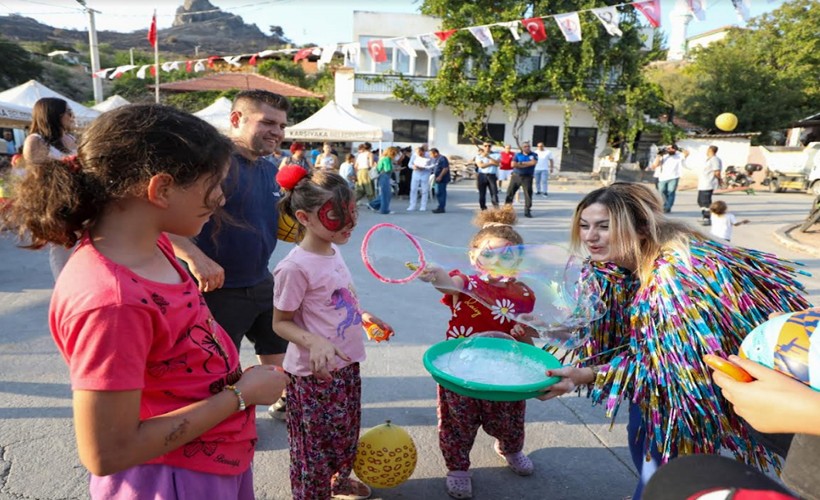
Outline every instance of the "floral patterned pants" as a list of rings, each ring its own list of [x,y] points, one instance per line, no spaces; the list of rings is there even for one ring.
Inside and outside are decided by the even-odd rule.
[[[336,474],[343,479],[349,477],[356,454],[360,428],[361,412],[361,380],[358,362],[332,373],[334,379],[327,381],[311,376],[306,377],[292,376],[287,388],[287,420],[291,463],[290,473],[293,500],[325,500],[331,497],[331,479]]]
[[[523,449],[525,434],[524,430],[526,401],[501,402],[481,400],[459,395],[438,385],[439,443],[448,471],[467,471],[470,466],[470,452],[479,428],[483,427],[488,434],[498,440],[500,451],[505,454],[516,453]]]

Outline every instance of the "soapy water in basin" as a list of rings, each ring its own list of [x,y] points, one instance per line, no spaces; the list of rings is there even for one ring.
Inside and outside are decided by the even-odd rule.
[[[545,366],[521,354],[520,349],[512,349],[506,353],[500,354],[498,350],[465,346],[437,357],[431,363],[439,370],[455,377],[471,382],[488,384],[500,386],[513,386],[531,384],[541,382],[547,378]]]

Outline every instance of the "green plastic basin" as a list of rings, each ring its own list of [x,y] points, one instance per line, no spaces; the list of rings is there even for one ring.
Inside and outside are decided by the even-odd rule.
[[[462,395],[479,399],[495,401],[519,401],[539,396],[546,388],[559,381],[559,377],[545,377],[543,381],[521,385],[509,385],[484,383],[464,379],[442,370],[433,365],[436,359],[457,349],[461,344],[469,339],[473,348],[498,351],[500,356],[507,355],[515,348],[519,354],[528,360],[543,366],[544,371],[562,367],[561,363],[551,354],[531,345],[500,338],[484,337],[477,338],[462,338],[447,340],[433,345],[424,353],[423,364],[435,381],[445,388]],[[499,372],[498,376],[499,382],[503,382],[504,374]]]

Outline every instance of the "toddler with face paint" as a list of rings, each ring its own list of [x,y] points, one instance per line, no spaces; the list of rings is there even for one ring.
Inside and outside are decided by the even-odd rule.
[[[287,415],[291,461],[290,472],[293,499],[335,498],[362,499],[370,497],[370,490],[365,484],[349,478],[357,450],[361,412],[361,384],[359,363],[365,359],[362,320],[374,323],[384,330],[391,328],[374,316],[360,310],[351,275],[339,252],[338,246],[348,242],[357,219],[355,196],[347,181],[335,172],[323,170],[307,171],[297,166],[288,165],[279,170],[277,181],[286,192],[280,203],[280,209],[299,223],[303,239],[275,268],[273,328],[290,343],[282,366],[289,375]]]
[[[498,331],[509,334],[523,342],[532,343],[531,330],[515,321],[514,316],[532,312],[535,304],[534,290],[515,278],[523,250],[523,238],[512,228],[516,221],[516,213],[510,204],[503,207],[478,212],[474,222],[480,229],[471,240],[469,255],[473,270],[469,275],[459,270],[448,271],[430,264],[422,272],[418,279],[429,282],[444,294],[442,302],[451,309],[451,316],[445,338],[467,337],[483,332]],[[470,452],[479,427],[496,439],[495,450],[516,474],[525,476],[533,473],[533,463],[523,452],[526,401],[501,402],[480,400],[461,395],[439,386],[438,391],[439,443],[448,471],[446,481],[447,493],[454,498],[471,498],[472,492],[470,465]]]

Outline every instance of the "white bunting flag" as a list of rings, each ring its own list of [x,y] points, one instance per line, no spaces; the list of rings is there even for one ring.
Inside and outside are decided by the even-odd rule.
[[[706,18],[705,14],[706,8],[706,0],[687,0],[687,5],[690,11],[699,21],[704,21]]]
[[[145,79],[146,77],[146,73],[148,69],[151,65],[144,65],[138,70],[136,74],[137,78],[141,79]]]
[[[488,48],[494,45],[494,40],[491,32],[488,26],[477,26],[475,27],[469,27],[468,29],[484,48]]]
[[[331,62],[332,58],[337,50],[338,46],[337,44],[332,44],[326,46],[322,48],[322,52],[320,57],[317,62],[317,67],[320,69]]]
[[[414,58],[417,56],[416,51],[413,47],[409,39],[405,38],[400,38],[394,41],[395,44],[403,53],[409,57]]]
[[[750,16],[750,10],[749,12],[750,4],[750,0],[732,0],[732,3],[740,19],[745,22],[749,20]]]
[[[171,62],[163,62],[160,67],[161,67],[162,71],[167,72],[171,71],[173,69],[172,66],[173,63]]]
[[[360,45],[357,43],[348,43],[341,46],[341,50],[344,55],[344,62],[345,66],[352,67],[355,69],[358,68],[359,59],[360,55]]]
[[[579,16],[577,12],[573,12],[569,13],[555,15],[554,18],[565,38],[569,42],[578,42],[582,41],[581,25]]]
[[[510,30],[511,34],[516,41],[520,41],[520,34],[518,29],[521,25],[520,20],[507,22],[499,23],[499,26],[506,27]]]
[[[126,72],[131,70],[137,67],[137,66],[128,64],[130,65],[125,65],[117,67],[112,73],[109,77],[109,79],[112,79],[117,78],[121,76]]]
[[[441,57],[441,51],[437,43],[436,37],[432,34],[425,34],[417,36],[429,58],[430,57]]]
[[[614,36],[621,37],[623,34],[619,27],[620,17],[620,13],[614,5],[610,7],[604,7],[592,10],[596,17],[599,19],[610,36]]]
[[[194,67],[194,72],[201,72],[205,71],[205,65],[204,60],[200,59],[201,60],[198,60]]]

